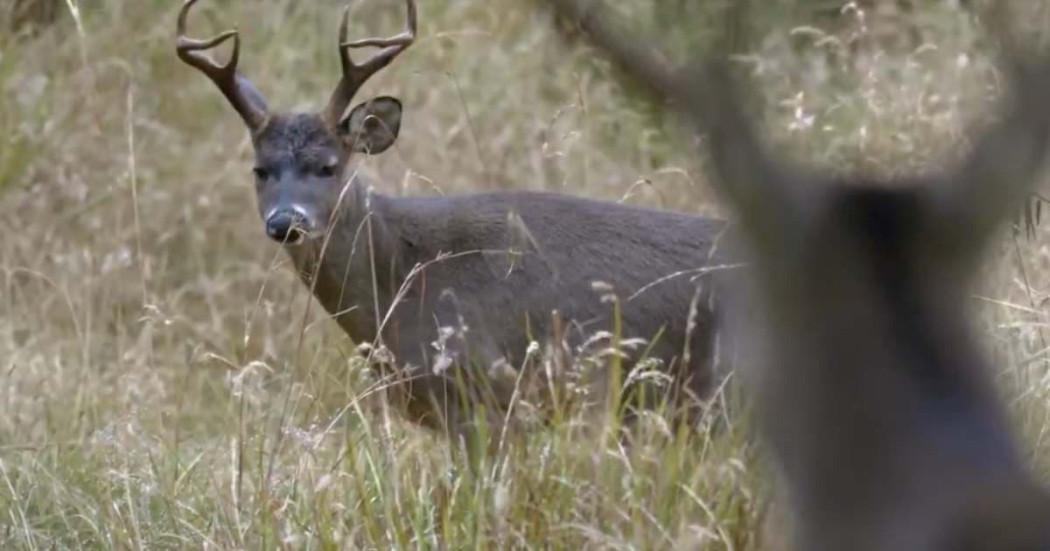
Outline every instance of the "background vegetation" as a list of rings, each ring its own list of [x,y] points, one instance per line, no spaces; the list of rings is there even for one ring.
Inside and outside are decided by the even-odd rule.
[[[333,324],[325,320],[260,228],[250,182],[250,144],[239,120],[210,83],[175,59],[172,41],[178,1],[17,0],[0,8],[0,515],[0,548],[436,548],[747,549],[783,540],[776,527],[761,535],[769,480],[748,436],[746,414],[721,413],[696,434],[670,434],[660,414],[643,419],[630,450],[620,446],[593,416],[569,409],[550,426],[532,431],[475,475],[463,472],[443,439],[412,427],[374,403],[368,368]],[[661,113],[638,101],[594,51],[559,40],[549,12],[525,0],[422,0],[420,42],[364,91],[402,96],[408,112],[398,147],[366,163],[387,194],[428,194],[511,188],[555,191],[706,214],[718,214],[691,143]],[[764,102],[769,139],[787,154],[836,169],[891,175],[934,166],[966,149],[963,128],[980,118],[999,88],[971,7],[947,0],[908,5],[891,1],[751,2],[744,18],[730,1],[616,0],[637,30],[663,37],[680,60],[701,49],[721,27],[730,23]],[[1050,382],[1046,334],[1050,263],[1045,230],[1030,240],[1005,230],[972,301],[982,335],[1002,368],[1001,379],[1037,472],[1049,479]],[[244,34],[243,69],[281,110],[319,107],[336,81],[335,27],[340,1],[203,1],[192,25],[202,35],[236,23]],[[354,34],[385,34],[399,29],[403,7],[398,0],[371,0],[355,6]],[[1046,5],[1024,2],[1021,21],[1047,29]]]

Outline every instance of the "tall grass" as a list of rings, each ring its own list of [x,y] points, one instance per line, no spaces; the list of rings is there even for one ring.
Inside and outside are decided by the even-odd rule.
[[[0,244],[0,548],[664,548],[745,549],[757,547],[769,485],[742,413],[725,410],[694,433],[675,433],[659,413],[642,417],[629,449],[596,428],[603,420],[572,409],[552,424],[529,431],[476,472],[465,470],[444,439],[406,424],[369,396],[374,377],[352,343],[315,309],[303,320],[310,297],[260,231],[250,184],[250,144],[239,120],[207,81],[174,59],[172,39],[177,2],[113,0],[105,3],[64,2],[55,22],[0,34],[0,212],[4,229]],[[363,93],[400,95],[408,111],[398,147],[366,163],[386,194],[434,194],[505,188],[549,190],[706,214],[717,213],[690,141],[659,111],[636,102],[593,51],[558,40],[548,12],[521,0],[421,1],[421,40]],[[765,99],[769,138],[788,154],[830,166],[891,174],[930,166],[966,147],[961,131],[998,92],[973,16],[946,2],[928,4],[910,17],[920,41],[902,41],[890,14],[824,16],[802,9],[751,10],[746,56]],[[978,316],[1040,473],[1050,474],[1047,450],[1046,292],[1050,285],[1050,260],[1043,231],[1031,242],[1005,232],[973,303]],[[193,23],[201,34],[237,23],[244,36],[242,67],[279,110],[316,107],[325,101],[337,74],[334,20],[340,1],[204,2]],[[731,3],[620,2],[641,29],[663,28],[690,19],[700,23],[664,33],[682,57],[702,45]],[[362,35],[394,31],[402,18],[401,2],[373,0],[356,6],[353,32]]]

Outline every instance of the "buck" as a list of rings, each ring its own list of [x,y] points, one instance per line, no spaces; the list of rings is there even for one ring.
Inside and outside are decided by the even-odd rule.
[[[744,114],[726,67],[717,59],[696,70],[672,70],[639,39],[629,40],[594,2],[587,9],[574,0],[551,1],[581,25],[593,42],[656,99],[674,106],[709,142],[714,184],[732,207],[751,259],[762,325],[752,335],[760,372],[752,377],[761,428],[784,475],[797,520],[797,548],[808,550],[907,550],[1050,549],[1050,498],[1026,469],[991,380],[993,367],[984,357],[967,321],[967,299],[972,275],[995,232],[1036,181],[1050,146],[1050,113],[1045,94],[1050,87],[1050,63],[1021,56],[1014,48],[1006,58],[1011,87],[1000,120],[975,138],[973,149],[957,166],[942,172],[884,182],[865,177],[841,178],[786,163],[772,155]]]
[[[375,193],[357,173],[359,159],[386,151],[397,138],[402,120],[402,102],[383,95],[346,109],[363,84],[411,45],[417,33],[417,8],[414,0],[407,0],[407,29],[392,37],[347,41],[349,8],[343,13],[338,39],[342,75],[326,107],[319,113],[280,114],[271,112],[261,93],[237,69],[240,50],[239,34],[233,29],[203,41],[186,36],[187,17],[196,0],[187,0],[177,20],[177,55],[212,80],[247,125],[254,147],[256,200],[268,236],[285,247],[302,279],[323,306],[353,341],[393,352],[388,372],[390,393],[414,422],[456,432],[469,425],[473,401],[491,401],[498,408],[506,406],[513,389],[495,374],[523,366],[531,339],[556,338],[558,346],[579,346],[589,335],[614,329],[614,309],[592,285],[603,281],[619,297],[622,338],[648,339],[648,357],[663,361],[677,397],[702,397],[710,386],[714,333],[710,278],[690,279],[691,271],[709,264],[723,221],[546,193],[507,192],[436,198],[393,197]],[[207,52],[232,38],[231,59],[223,66]],[[368,47],[380,49],[364,62],[354,62],[349,51]]]

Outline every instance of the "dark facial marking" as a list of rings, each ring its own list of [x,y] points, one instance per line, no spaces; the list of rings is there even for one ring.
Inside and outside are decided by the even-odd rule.
[[[260,167],[293,165],[319,173],[331,171],[328,175],[334,175],[333,157],[340,160],[342,151],[342,144],[319,116],[311,114],[295,114],[291,115],[273,117],[265,129],[256,136],[254,142]]]

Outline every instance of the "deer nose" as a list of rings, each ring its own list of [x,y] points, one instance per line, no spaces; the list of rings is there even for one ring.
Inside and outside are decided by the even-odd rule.
[[[306,232],[304,227],[305,221],[305,217],[300,213],[294,210],[286,210],[274,211],[267,219],[265,224],[267,235],[272,239],[278,242],[286,244],[299,244],[306,236]]]

